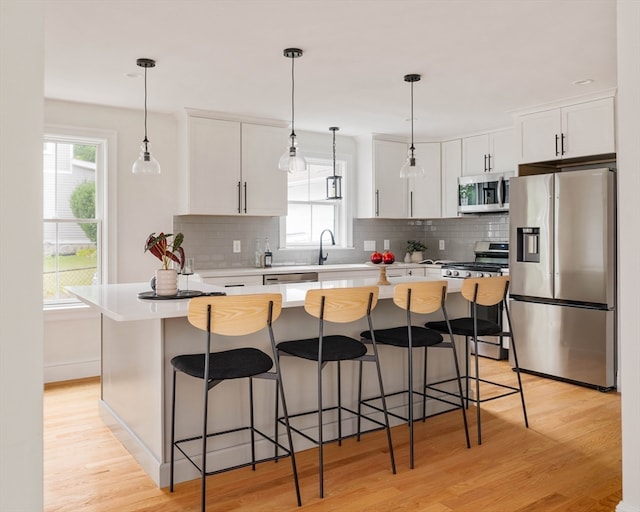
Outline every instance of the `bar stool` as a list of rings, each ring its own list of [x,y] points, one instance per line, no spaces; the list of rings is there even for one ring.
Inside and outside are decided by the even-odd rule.
[[[509,283],[509,276],[499,276],[495,277],[469,278],[463,281],[461,292],[463,296],[470,304],[470,312],[471,316],[453,319],[449,322],[454,335],[465,336],[467,346],[466,359],[467,402],[474,402],[476,406],[476,413],[478,444],[482,444],[481,427],[481,403],[516,394],[520,395],[525,425],[528,429],[528,421],[515,341],[507,298]],[[513,357],[517,379],[517,387],[481,378],[479,372],[479,366],[478,343],[487,343],[478,337],[483,336],[501,336],[510,336],[510,348],[513,352]],[[501,304],[507,316],[508,330],[504,330],[502,325],[482,318],[478,318],[478,306],[493,306]],[[480,393],[480,382],[502,389],[502,393],[482,399]],[[469,340],[473,341],[474,351],[475,375],[469,376]],[[442,332],[446,332],[448,327],[444,322],[426,322],[426,327]],[[471,399],[469,391],[469,379],[473,379],[475,383],[475,395]]]
[[[374,331],[376,341],[381,344],[407,349],[407,389],[392,393],[387,393],[386,397],[403,394],[408,395],[408,415],[404,416],[390,412],[389,414],[408,423],[410,436],[410,468],[414,469],[414,410],[413,397],[418,394],[422,399],[422,421],[426,420],[426,401],[427,397],[452,405],[461,409],[466,438],[467,447],[470,447],[468,427],[464,403],[461,379],[455,343],[450,329],[447,329],[450,341],[446,342],[439,332],[424,327],[412,325],[412,314],[429,314],[441,310],[444,317],[444,322],[448,326],[449,322],[445,304],[447,293],[447,281],[428,281],[396,284],[392,298],[396,306],[406,310],[406,326],[378,329]],[[429,348],[450,348],[452,353],[459,393],[457,404],[439,396],[429,396],[427,392],[427,357]],[[413,375],[413,348],[423,348],[423,382],[421,391],[414,390]],[[366,399],[359,398],[359,402],[363,405],[379,411],[379,407],[370,403],[381,398],[380,396]],[[361,336],[364,342],[369,342],[372,338],[370,331],[362,331]]]
[[[354,322],[366,317],[370,332],[373,332],[371,312],[378,302],[378,286],[324,289],[310,290],[306,293],[304,307],[307,313],[319,320],[319,335],[313,338],[281,342],[277,344],[277,356],[286,355],[316,362],[317,368],[317,409],[307,412],[289,415],[291,419],[317,413],[318,437],[314,438],[294,426],[290,429],[319,447],[319,496],[324,498],[324,472],[323,445],[335,441],[341,444],[342,440],[360,434],[360,428],[355,434],[343,435],[342,428],[342,413],[346,412],[360,419],[359,413],[343,405],[341,394],[341,361],[374,362],[376,367],[380,392],[384,397],[382,378],[375,339],[372,334],[373,353],[368,355],[366,346],[360,341],[344,334],[324,334],[325,322],[344,324]],[[337,406],[325,406],[323,398],[323,387],[322,370],[329,362],[337,362]],[[368,431],[386,429],[392,473],[396,473],[395,461],[386,404],[383,399],[384,423],[370,417],[365,419],[378,426]],[[338,417],[337,425],[338,429],[337,437],[326,439],[323,434],[323,413],[329,411],[337,411]]]
[[[188,308],[188,320],[194,326],[206,332],[204,353],[175,356],[172,360],[173,375],[171,430],[170,492],[174,490],[174,468],[175,450],[177,449],[194,465],[201,475],[201,510],[205,512],[206,500],[206,476],[244,467],[252,466],[255,471],[255,464],[290,456],[298,507],[301,503],[297,471],[288,416],[278,360],[257,348],[247,347],[211,352],[212,334],[224,337],[250,335],[267,328],[272,352],[275,356],[275,341],[271,323],[278,318],[281,312],[282,297],[279,293],[234,296],[210,296],[191,299]],[[210,389],[227,380],[249,378],[249,404],[250,424],[227,430],[208,433],[208,397]],[[176,376],[178,372],[203,380],[203,415],[202,434],[175,441],[176,391]],[[266,379],[276,383],[276,396],[280,395],[289,447],[282,446],[278,441],[277,434],[272,438],[254,426],[253,378]],[[251,439],[251,461],[212,471],[207,471],[207,438],[249,430]],[[256,435],[276,446],[275,456],[256,459],[255,443]],[[182,444],[201,440],[200,465],[182,448]],[[278,455],[278,448],[282,450],[282,454]]]

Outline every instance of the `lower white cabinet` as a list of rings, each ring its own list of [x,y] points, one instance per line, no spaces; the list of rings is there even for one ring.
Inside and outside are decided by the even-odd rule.
[[[236,276],[214,277],[206,277],[202,278],[202,281],[207,284],[215,285],[225,287],[237,287],[248,286],[263,285],[263,275],[253,275],[251,276]]]

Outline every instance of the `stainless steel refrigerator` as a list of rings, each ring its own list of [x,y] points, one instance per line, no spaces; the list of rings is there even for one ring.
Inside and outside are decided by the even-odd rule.
[[[510,303],[520,369],[606,390],[616,387],[616,226],[615,171],[606,168],[573,170],[511,178],[510,241]]]

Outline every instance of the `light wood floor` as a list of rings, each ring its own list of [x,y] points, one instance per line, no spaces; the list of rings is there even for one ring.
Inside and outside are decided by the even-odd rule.
[[[475,444],[475,409],[468,411],[473,444],[470,450],[465,447],[459,410],[432,418],[416,426],[416,469],[408,470],[408,429],[403,424],[392,431],[398,469],[397,475],[391,475],[385,437],[382,433],[369,434],[359,443],[351,439],[340,447],[332,445],[325,450],[325,499],[318,499],[316,450],[310,450],[297,456],[304,507],[297,508],[288,460],[260,465],[255,472],[244,469],[208,478],[208,512],[252,511],[314,511],[529,512],[612,512],[621,498],[621,457],[620,396],[616,393],[605,393],[537,377],[523,375],[531,428],[525,430],[517,395],[483,405],[483,445]],[[44,402],[44,472],[45,511],[121,511],[185,512],[199,510],[199,481],[178,484],[174,493],[156,487],[98,418],[99,380],[91,379],[46,386]],[[483,359],[483,376],[496,375],[498,379],[515,379],[507,364]]]

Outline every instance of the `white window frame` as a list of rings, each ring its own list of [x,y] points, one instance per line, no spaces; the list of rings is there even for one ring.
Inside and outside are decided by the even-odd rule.
[[[337,174],[342,175],[342,193],[343,197],[340,201],[340,206],[336,221],[339,226],[338,233],[336,233],[336,246],[331,249],[352,249],[353,239],[353,233],[354,189],[353,185],[355,172],[353,165],[353,159],[351,155],[347,154],[336,154]],[[281,216],[279,224],[279,250],[294,250],[315,249],[319,247],[320,240],[305,244],[287,244],[286,235],[286,216]],[[308,162],[314,163],[320,163],[332,162],[333,156],[329,154],[314,153],[310,154],[306,153],[305,156]],[[320,201],[309,201],[309,203],[317,203]]]
[[[116,269],[117,239],[110,226],[116,224],[116,191],[117,159],[117,133],[112,131],[53,125],[46,125],[42,142],[50,141],[60,143],[83,143],[96,145],[96,220],[99,217],[97,266],[101,283],[105,284],[116,280]],[[55,311],[77,309],[82,303],[78,300],[64,300],[43,303],[43,310],[48,311]],[[67,219],[43,218],[43,220],[59,220],[63,222],[72,221]]]

